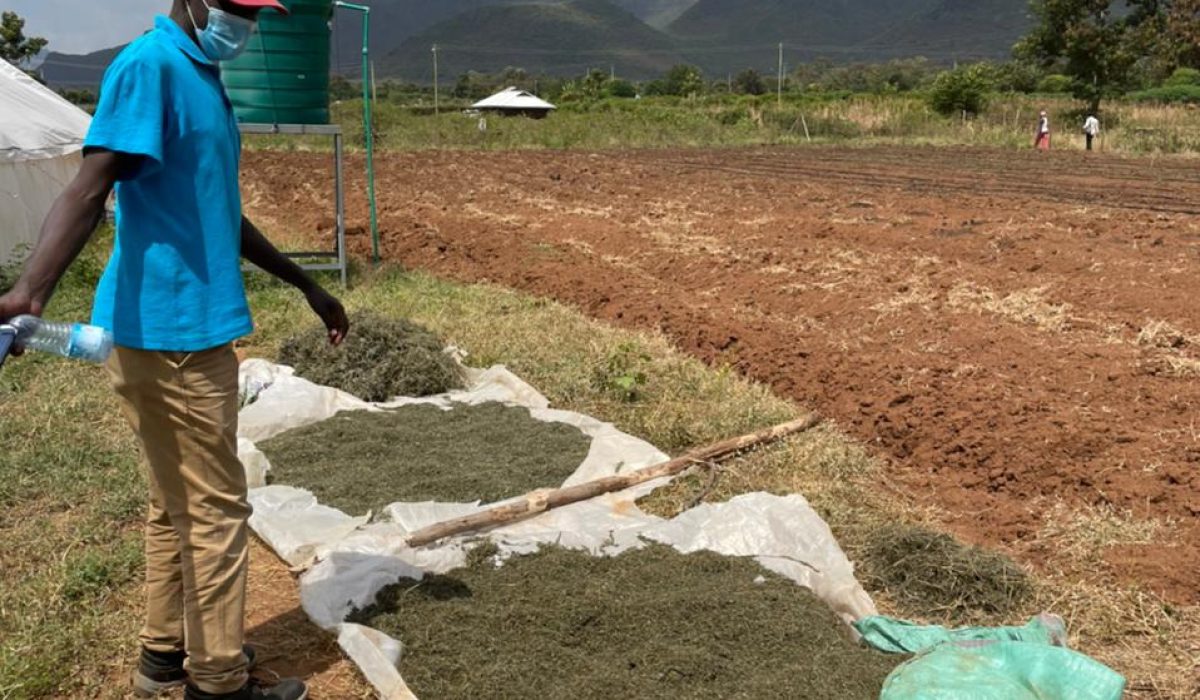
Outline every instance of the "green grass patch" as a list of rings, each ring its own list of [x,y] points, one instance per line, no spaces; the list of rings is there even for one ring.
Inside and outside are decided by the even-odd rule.
[[[0,445],[0,559],[0,698],[101,697],[104,693],[90,686],[96,677],[80,670],[101,670],[115,655],[128,653],[136,639],[138,610],[127,603],[141,585],[142,549],[139,525],[146,497],[135,441],[120,413],[103,368],[32,354],[8,362],[0,372]],[[86,320],[90,315],[92,290],[104,266],[112,232],[102,232],[68,271],[46,314],[55,319]]]
[[[849,640],[843,623],[813,593],[761,568],[755,561],[704,553],[684,555],[666,546],[654,546],[613,557],[596,557],[555,547],[507,560],[502,567],[478,555],[470,567],[420,580],[402,580],[381,592],[373,605],[352,615],[351,620],[386,631],[406,644],[400,671],[418,696],[429,699],[470,697],[483,691],[491,698],[729,698],[802,697],[811,700],[877,699],[885,676],[903,660],[859,647]]]
[[[144,550],[140,532],[120,539],[112,548],[87,547],[64,563],[64,574],[61,596],[70,601],[94,600],[116,591],[137,578],[144,561]]]
[[[525,408],[488,403],[479,405],[457,405],[449,411],[430,405],[413,405],[386,412],[346,411],[320,423],[287,432],[258,445],[272,462],[271,480],[308,489],[323,503],[358,516],[398,501],[494,502],[540,488],[558,486],[577,469],[587,455],[592,440],[572,425],[535,420]]]

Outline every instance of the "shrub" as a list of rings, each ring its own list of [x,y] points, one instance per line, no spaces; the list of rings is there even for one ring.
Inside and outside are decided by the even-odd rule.
[[[1022,62],[1012,61],[993,66],[991,70],[994,87],[997,91],[1027,93],[1035,92],[1038,88],[1039,82],[1039,72],[1036,67]]]
[[[1068,76],[1060,74],[1051,74],[1039,81],[1037,85],[1037,92],[1051,94],[1063,94],[1070,93],[1072,89],[1072,79]]]
[[[615,79],[609,81],[607,85],[607,92],[610,97],[623,98],[633,98],[637,96],[637,89],[631,82],[621,79]]]
[[[1174,84],[1132,93],[1128,97],[1134,101],[1167,104],[1200,104],[1200,85],[1180,84]]]
[[[982,65],[973,65],[959,68],[941,73],[935,81],[929,95],[930,106],[936,111],[944,115],[956,114],[964,111],[973,114],[979,114],[986,106],[988,93],[992,86],[987,67]]]
[[[702,72],[695,66],[681,64],[673,67],[668,71],[663,80],[663,94],[677,96],[689,96],[701,94],[704,90],[705,83]]]
[[[735,76],[732,83],[734,93],[750,95],[763,95],[767,90],[766,85],[761,75],[756,71],[752,69],[747,69]]]
[[[1200,70],[1192,68],[1178,68],[1171,76],[1164,81],[1164,87],[1183,86],[1196,86],[1200,87]]]

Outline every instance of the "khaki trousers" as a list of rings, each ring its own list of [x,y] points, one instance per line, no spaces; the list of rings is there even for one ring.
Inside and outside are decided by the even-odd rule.
[[[247,681],[246,660],[242,653],[247,563],[247,523],[250,513],[244,469],[237,457],[238,361],[230,345],[194,353],[155,352],[116,347],[109,361],[109,370],[124,413],[141,441],[149,484],[149,506],[146,530],[147,618],[139,639],[145,648],[161,652],[186,651],[190,682],[207,693],[226,693],[240,689]]]

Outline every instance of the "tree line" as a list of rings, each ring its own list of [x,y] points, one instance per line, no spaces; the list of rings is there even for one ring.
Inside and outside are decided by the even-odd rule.
[[[977,113],[985,109],[988,95],[997,92],[1069,94],[1085,103],[1087,111],[1098,112],[1103,101],[1128,95],[1154,101],[1200,103],[1200,0],[1031,0],[1030,11],[1035,25],[1014,47],[1010,61],[979,62],[947,68],[920,57],[879,63],[843,65],[821,60],[797,66],[780,79],[751,69],[724,76],[707,76],[695,65],[675,65],[659,78],[635,84],[596,70],[572,79],[530,76],[517,67],[491,74],[474,72],[461,75],[454,89],[455,97],[477,99],[499,88],[515,85],[561,101],[610,97],[657,96],[688,96],[719,93],[761,95],[777,91],[798,92],[898,93],[922,90],[933,108],[942,113]]]

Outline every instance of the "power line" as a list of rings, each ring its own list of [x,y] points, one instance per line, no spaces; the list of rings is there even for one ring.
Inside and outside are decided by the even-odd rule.
[[[588,55],[605,56],[614,54],[635,55],[707,55],[711,54],[764,52],[774,54],[779,44],[734,45],[718,46],[683,46],[668,48],[648,48],[622,47],[591,49],[481,46],[438,42],[439,48],[469,54],[540,55],[569,55],[584,56]],[[988,38],[1004,38],[1008,36],[997,34],[993,37],[974,37],[970,40],[949,37],[941,40],[910,43],[882,45],[873,48],[880,50],[912,49],[919,50],[929,48],[950,47],[966,44],[977,44]],[[784,42],[785,48],[808,53],[835,53],[850,54],[871,52],[870,48],[855,45],[799,44]]]

